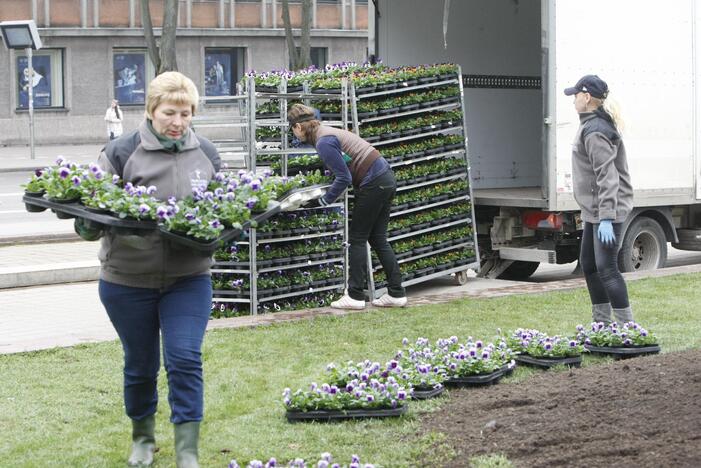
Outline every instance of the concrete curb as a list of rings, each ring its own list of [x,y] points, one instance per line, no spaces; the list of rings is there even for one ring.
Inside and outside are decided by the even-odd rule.
[[[47,164],[37,164],[35,165],[20,166],[10,167],[0,167],[0,173],[4,173],[23,172],[31,173],[38,169],[43,169]],[[222,164],[227,164],[229,169],[236,169],[245,168],[245,161],[238,159],[222,159]],[[97,157],[94,159],[97,160]]]
[[[22,245],[37,244],[59,243],[66,242],[73,242],[82,240],[76,233],[53,233],[52,234],[34,235],[24,235],[4,237],[0,237],[0,246]]]
[[[38,169],[41,169],[46,166],[40,165],[42,166],[36,166],[16,167],[12,167],[0,168],[0,173],[26,172],[29,173],[33,172]]]
[[[98,261],[83,261],[54,265],[35,265],[27,267],[0,268],[0,289],[4,289],[45,285],[72,283],[77,282],[94,281],[98,279],[100,267]]]

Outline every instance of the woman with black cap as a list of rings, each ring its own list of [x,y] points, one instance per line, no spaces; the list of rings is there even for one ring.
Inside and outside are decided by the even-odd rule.
[[[364,289],[367,282],[367,259],[366,242],[375,251],[386,274],[388,286],[388,293],[373,301],[373,305],[381,307],[404,307],[407,302],[405,291],[401,284],[401,273],[394,253],[387,239],[387,230],[391,205],[397,188],[394,174],[388,163],[373,146],[352,132],[322,125],[312,108],[301,104],[294,104],[288,112],[288,120],[294,134],[301,142],[312,144],[316,149],[324,165],[334,173],[335,180],[325,195],[318,202],[323,206],[333,203],[352,183],[354,190],[354,201],[349,232],[349,277],[346,294],[340,300],[332,302],[331,307],[345,309],[362,309],[366,306]]]
[[[607,84],[596,75],[585,75],[574,86],[564,90],[566,95],[574,95],[574,105],[580,119],[580,125],[574,141],[572,154],[574,197],[581,209],[581,218],[584,223],[581,243],[580,262],[586,281],[592,304],[592,315],[595,322],[611,323],[612,317],[619,323],[629,322],[633,320],[626,284],[619,270],[617,261],[620,245],[623,224],[633,207],[633,192],[628,169],[625,147],[620,132],[622,123],[616,108],[607,99],[609,90]]]

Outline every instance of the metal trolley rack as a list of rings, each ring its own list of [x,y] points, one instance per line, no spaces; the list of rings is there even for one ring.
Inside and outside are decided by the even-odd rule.
[[[434,214],[443,209],[460,208],[460,213],[426,223],[414,223],[408,228],[390,230],[389,239],[397,252],[405,286],[452,274],[459,285],[465,283],[468,269],[479,269],[479,252],[473,227],[475,223],[465,128],[465,107],[461,69],[456,74],[388,84],[379,90],[356,89],[354,83],[343,79],[339,92],[321,94],[307,84],[290,90],[284,77],[277,89],[257,89],[253,77],[248,78],[235,98],[240,113],[230,120],[230,126],[241,128],[241,140],[219,142],[221,151],[232,151],[244,156],[247,168],[253,171],[273,158],[278,158],[280,175],[288,175],[288,155],[316,154],[313,148],[288,148],[288,126],[286,118],[289,101],[296,100],[311,105],[320,100],[340,100],[341,112],[323,123],[353,130],[368,140],[386,156],[399,179],[402,171],[442,161],[450,161],[452,170],[409,180],[402,179],[397,191],[397,200],[405,194],[418,194],[422,199],[393,207],[389,224],[423,214]],[[343,209],[344,222],[334,230],[283,235],[273,232],[262,237],[259,229],[249,229],[247,238],[237,244],[249,248],[247,262],[216,262],[212,274],[248,276],[250,288],[239,295],[223,290],[215,291],[215,302],[249,304],[251,314],[259,313],[259,306],[307,294],[341,290],[347,279],[348,252],[347,248],[349,203],[353,193],[345,196],[342,203],[331,205],[333,209]],[[278,271],[286,272],[328,264],[343,265],[343,278],[330,284],[318,285],[305,284],[260,292],[258,286],[258,277]],[[342,250],[333,249],[335,256],[320,259],[298,258],[291,254],[284,264],[258,261],[258,253],[263,249],[279,245],[289,246],[296,242],[315,242],[330,236],[343,236]],[[462,111],[462,118],[406,129],[400,133],[386,133],[364,136],[364,129],[381,124],[439,115],[456,110]],[[364,112],[359,109],[363,103],[442,90],[451,87],[453,96],[419,104],[402,104],[393,109],[384,108],[382,112]],[[391,149],[399,145],[425,141],[453,135],[453,144],[441,145],[416,153],[387,157]],[[368,291],[371,297],[377,297],[386,290],[380,264],[374,262],[368,245],[369,284]],[[448,187],[457,182],[463,183],[460,189],[427,199],[421,196],[422,190]],[[256,112],[260,104],[274,99],[278,101],[278,113],[257,117]],[[257,139],[257,129],[280,129],[274,141]],[[417,247],[409,250],[399,249],[405,241],[415,242]],[[415,268],[422,260],[434,265]],[[327,208],[313,208],[303,212],[310,213]],[[208,125],[205,120],[196,125]],[[453,260],[442,262],[452,255]]]
[[[468,184],[467,193],[456,193],[439,200],[395,210],[390,215],[390,221],[416,213],[440,208],[462,202],[470,203],[469,208],[459,216],[452,216],[451,220],[423,227],[420,223],[407,232],[397,233],[390,232],[389,240],[395,249],[398,242],[411,238],[416,239],[421,247],[412,250],[411,254],[397,255],[400,266],[432,257],[439,259],[442,254],[467,249],[474,254],[457,261],[419,269],[412,272],[403,272],[403,286],[424,282],[438,277],[454,274],[457,284],[466,283],[468,269],[478,270],[480,264],[478,247],[474,230],[475,218],[471,203],[472,189],[470,182],[467,147],[464,94],[460,67],[457,74],[426,79],[385,85],[385,89],[370,93],[364,93],[356,96],[355,87],[351,85],[352,118],[354,131],[361,136],[363,127],[376,123],[405,118],[409,119],[429,114],[454,110],[462,110],[462,120],[455,122],[445,122],[442,126],[432,125],[408,129],[398,135],[380,134],[378,140],[371,143],[381,151],[397,144],[412,142],[434,136],[447,135],[462,135],[461,142],[434,152],[427,151],[420,155],[409,157],[405,156],[399,160],[390,159],[390,164],[396,174],[402,170],[425,162],[460,158],[463,162],[462,169],[453,174],[442,177],[437,174],[428,180],[414,181],[398,187],[397,196],[427,187],[436,186],[458,180],[465,180]],[[417,106],[413,104],[402,104],[395,112],[385,109],[382,115],[359,117],[358,104],[359,100],[384,98],[434,90],[446,87],[458,87],[460,93],[454,98],[441,99],[434,102],[425,102]],[[471,230],[470,238],[456,238],[453,243],[445,242],[432,244],[427,242],[421,245],[421,238],[437,232],[445,232],[467,225]],[[368,289],[371,297],[377,297],[386,291],[385,285],[376,283],[377,273],[382,269],[378,262],[374,262],[368,245],[369,284]]]
[[[255,228],[248,229],[247,239],[237,242],[238,246],[248,247],[248,262],[216,262],[212,270],[214,275],[248,276],[249,289],[241,294],[225,290],[215,290],[214,302],[250,304],[250,314],[258,314],[260,305],[271,304],[299,296],[342,290],[347,278],[347,222],[343,222],[333,229],[324,228],[316,232],[283,234],[273,231],[266,234]],[[247,169],[253,171],[258,170],[261,156],[275,157],[280,159],[280,175],[288,176],[288,155],[317,154],[312,148],[289,148],[287,137],[288,130],[287,115],[288,101],[297,100],[307,103],[317,100],[340,100],[343,111],[340,121],[328,121],[324,123],[347,128],[348,124],[348,87],[345,79],[340,94],[326,94],[312,93],[307,85],[290,93],[284,79],[277,90],[256,90],[254,77],[249,77],[244,88],[240,86],[237,98],[239,116],[232,120],[232,125],[241,128],[242,140],[225,142],[220,149],[233,150],[244,156]],[[342,277],[332,279],[324,284],[319,281],[262,291],[258,287],[260,275],[296,270],[308,271],[315,267],[324,267],[329,265],[339,265],[343,271]],[[275,244],[289,246],[295,243],[322,243],[329,238],[342,237],[341,249],[333,249],[320,259],[302,258],[291,254],[272,263],[258,260],[258,252]],[[308,208],[291,207],[282,210],[288,212],[314,213],[332,210],[342,210],[347,213],[348,201],[345,195],[343,202],[324,207]],[[273,98],[279,102],[279,115],[261,118],[256,117],[258,105]],[[262,142],[255,136],[259,128],[278,128],[281,136],[275,141]]]

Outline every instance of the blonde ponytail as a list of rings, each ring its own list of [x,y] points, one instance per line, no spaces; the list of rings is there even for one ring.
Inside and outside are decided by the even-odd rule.
[[[611,98],[610,93],[605,99],[601,99],[592,97],[592,101],[598,106],[596,107],[602,107],[605,112],[611,117],[616,128],[619,133],[622,133],[625,128],[625,124],[622,116],[619,103],[615,99]]]

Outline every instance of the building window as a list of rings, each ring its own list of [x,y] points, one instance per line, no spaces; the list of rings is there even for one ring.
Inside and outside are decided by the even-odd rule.
[[[121,105],[144,105],[147,85],[148,82],[155,77],[155,71],[151,62],[145,49],[115,49],[113,55],[113,84],[114,98],[118,100]]]
[[[204,67],[204,82],[205,96],[232,96],[236,94],[235,83],[243,76],[244,64],[244,48],[205,48]]]
[[[311,64],[319,69],[323,69],[327,65],[328,61],[328,49],[325,47],[310,47],[310,54]],[[297,47],[296,50],[299,55],[301,48]],[[290,60],[289,68],[292,69],[292,64]]]
[[[64,106],[63,95],[63,49],[43,49],[32,53],[32,66],[34,73],[32,78],[28,65],[28,57],[23,53],[17,53],[18,90],[17,109],[29,109],[29,86],[32,86],[33,98],[33,107],[38,109],[45,108],[60,108]]]

